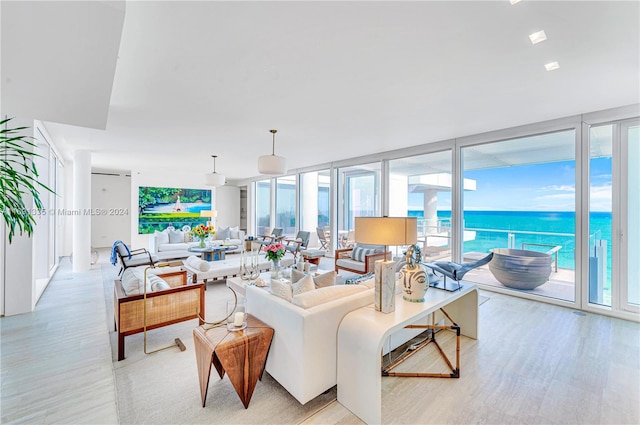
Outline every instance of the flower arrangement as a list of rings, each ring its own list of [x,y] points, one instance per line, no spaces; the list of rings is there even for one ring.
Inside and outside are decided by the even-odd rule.
[[[209,235],[210,234],[216,234],[214,226],[206,226],[202,224],[199,224],[191,230],[191,235],[195,237],[203,238]]]
[[[285,255],[286,250],[284,245],[280,243],[273,243],[265,247],[266,254],[266,258],[271,261],[279,260]]]

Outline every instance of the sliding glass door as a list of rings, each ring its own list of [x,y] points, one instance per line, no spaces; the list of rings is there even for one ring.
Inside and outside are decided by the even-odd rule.
[[[504,271],[496,268],[497,261],[492,261],[492,267],[484,266],[467,274],[465,278],[474,282],[512,292],[518,292],[574,302],[575,296],[576,244],[575,240],[576,134],[574,129],[559,131],[470,146],[462,148],[464,187],[462,192],[463,204],[463,261],[470,262],[482,258],[492,251],[500,253],[509,267]],[[527,263],[540,256],[550,263],[543,267],[546,275],[533,277],[528,269],[515,266],[520,263]]]
[[[589,304],[611,308],[614,311],[636,312],[640,310],[640,174],[640,127],[637,120],[603,124],[589,127],[589,247],[587,292]]]
[[[625,311],[640,312],[640,164],[640,123],[636,120],[632,122],[621,123],[621,156],[622,160],[621,169],[622,178],[621,212],[622,231],[621,244],[621,293],[620,308]]]

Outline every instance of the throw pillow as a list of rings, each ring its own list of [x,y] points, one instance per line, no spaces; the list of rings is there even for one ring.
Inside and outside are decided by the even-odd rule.
[[[169,243],[183,243],[184,241],[184,237],[183,232],[179,231],[171,230],[173,231],[169,231]]]
[[[374,249],[369,249],[356,246],[352,251],[352,256],[351,254],[352,259],[356,261],[363,262],[365,261],[365,256],[373,254],[377,251]]]
[[[293,294],[292,290],[292,286],[287,282],[274,279],[271,282],[271,288],[270,292],[274,295],[279,297],[291,303]]]
[[[155,275],[151,275],[147,277],[148,282],[150,283],[151,291],[155,292],[163,290],[170,289],[171,287],[166,281],[159,277]]]
[[[331,271],[329,272],[313,276],[313,278],[316,288],[326,287],[335,285],[337,275],[335,271]]]
[[[155,230],[154,235],[156,239],[156,249],[158,245],[164,244],[168,244],[169,242],[169,236],[168,232],[164,231],[160,232]]]
[[[293,284],[293,296],[295,296],[307,292],[311,291],[316,289],[313,279],[310,275],[306,275],[300,280]]]
[[[294,283],[298,282],[301,279],[306,275],[305,273],[296,269],[291,269],[291,282]]]
[[[235,227],[230,227],[229,230],[229,238],[232,239],[238,239],[240,238],[239,231],[239,227],[237,226]]]
[[[230,238],[230,234],[229,227],[222,227],[218,229],[215,236],[217,240],[224,240]]]
[[[185,264],[194,269],[200,271],[205,272],[210,270],[211,265],[210,263],[199,258],[195,256],[190,256],[185,260]]]

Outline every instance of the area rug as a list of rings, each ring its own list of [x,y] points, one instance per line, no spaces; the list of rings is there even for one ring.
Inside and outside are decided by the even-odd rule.
[[[151,423],[156,424],[197,424],[201,423],[244,424],[267,423],[280,424],[293,424],[302,422],[335,400],[337,395],[336,386],[302,406],[281,385],[265,372],[256,387],[247,410],[245,409],[228,378],[220,379],[213,367],[206,402],[206,407],[202,408],[193,338],[193,328],[198,325],[196,320],[192,320],[147,332],[147,352],[170,347],[151,354],[145,354],[143,333],[126,337],[126,359],[117,362],[117,335],[111,326],[110,337],[120,423],[125,424]],[[233,296],[224,283],[209,283],[206,292],[206,319],[213,322],[222,318],[227,299]],[[113,281],[117,276],[117,268],[103,264],[102,270],[107,310],[113,313]],[[186,351],[181,351],[173,342],[178,337],[186,347]],[[113,314],[108,320],[113,321]]]

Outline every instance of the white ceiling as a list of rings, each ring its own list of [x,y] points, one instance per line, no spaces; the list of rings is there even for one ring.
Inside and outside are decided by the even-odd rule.
[[[636,1],[523,1],[513,6],[506,0],[497,1],[321,2],[206,2],[127,2],[105,129],[91,129],[47,122],[47,129],[66,156],[76,149],[91,149],[94,169],[128,170],[160,168],[210,172],[213,166],[210,154],[218,155],[217,170],[231,180],[257,176],[257,156],[271,153],[271,128],[277,128],[276,153],[287,157],[292,169],[353,157],[640,102],[640,3]],[[78,15],[76,32],[94,36],[83,15]],[[531,45],[528,34],[544,29],[549,40]],[[543,64],[556,60],[562,68],[548,73]],[[51,36],[39,28],[31,28],[33,38]],[[84,56],[99,58],[104,53],[95,48]],[[3,29],[3,75],[6,75],[5,36]],[[81,102],[86,111],[96,107],[84,97]],[[98,96],[92,101],[103,104],[105,100]]]

